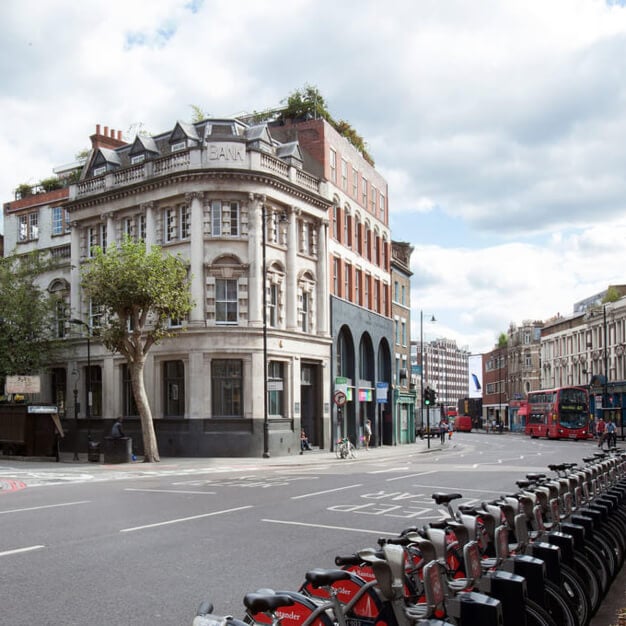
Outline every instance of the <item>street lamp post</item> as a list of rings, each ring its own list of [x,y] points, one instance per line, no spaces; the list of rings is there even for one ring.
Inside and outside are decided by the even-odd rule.
[[[423,424],[424,408],[424,355],[423,332],[423,310],[420,310],[420,346],[421,356],[420,379],[420,408],[422,424]],[[426,436],[427,434],[427,447],[430,448],[430,414],[427,408],[426,418],[427,428]],[[433,314],[432,316],[430,322],[435,322],[436,320]]]
[[[266,206],[263,200],[262,205],[262,277],[261,284],[263,292],[262,304],[263,308],[262,318],[263,330],[263,458],[270,458],[269,445],[268,399],[268,365],[267,361],[268,357],[267,338],[267,299],[266,276]]]
[[[78,413],[79,409],[78,402],[78,383],[80,376],[78,370],[73,370],[72,374],[74,378],[73,396],[74,400],[74,448],[73,461],[79,461],[78,448]]]

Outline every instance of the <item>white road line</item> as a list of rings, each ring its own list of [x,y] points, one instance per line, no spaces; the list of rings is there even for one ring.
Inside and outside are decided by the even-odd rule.
[[[60,503],[48,505],[10,510],[0,511],[0,514],[14,513],[40,510],[59,507],[70,506],[90,503],[92,501],[76,501],[74,502]]]
[[[363,485],[361,484],[354,484],[356,485],[351,485],[323,491],[315,492],[304,494],[297,496],[292,496],[291,499],[295,500],[309,497],[313,497],[339,491],[360,487]]]
[[[45,548],[44,544],[31,546],[2,552],[0,552],[0,557],[5,556],[11,555],[15,554],[28,552]]]
[[[398,467],[380,470],[370,471],[366,473],[370,474],[378,474],[394,472],[409,469],[408,465],[403,467]]]
[[[215,495],[216,492],[181,490],[154,489],[153,489],[126,488],[124,491],[158,493],[188,494],[209,495]]]
[[[490,489],[484,490],[486,489],[472,489],[464,487],[457,492],[468,492],[470,491],[480,493],[488,493],[501,494],[501,491],[494,491]],[[424,487],[430,489],[440,489],[446,491],[452,491],[452,489],[448,486],[427,485],[421,484],[416,484],[412,486],[420,487]]]
[[[191,521],[204,518],[253,508],[252,504],[247,506],[230,509],[192,516],[184,518],[180,518],[136,527],[122,529],[118,532],[131,532],[168,525],[189,521]]]
[[[412,474],[395,477],[386,479],[387,482],[410,478],[414,478],[416,477],[435,473],[435,471],[426,471],[428,472],[423,472]]]
[[[328,525],[299,522],[279,520],[269,519],[262,519],[261,521],[263,522],[288,525],[292,525],[315,528],[355,532],[365,533],[381,535],[397,536],[397,532],[391,532],[371,530],[348,527],[332,526]]]

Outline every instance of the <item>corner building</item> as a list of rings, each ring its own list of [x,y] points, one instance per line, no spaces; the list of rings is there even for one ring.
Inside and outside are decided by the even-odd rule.
[[[331,201],[328,242],[328,268],[332,349],[329,381],[334,399],[337,391],[344,392],[347,402],[338,406],[331,398],[332,426],[335,440],[346,435],[359,447],[366,419],[370,419],[372,426],[371,446],[396,444],[393,408],[393,378],[392,361],[393,329],[391,287],[391,239],[389,227],[388,187],[386,181],[369,161],[325,120],[314,119],[272,127],[272,135],[286,142],[297,141],[311,170],[326,181],[328,197]]]
[[[107,434],[103,421],[126,415],[129,432],[140,446],[141,442],[125,359],[106,351],[96,339],[100,313],[81,294],[79,268],[92,256],[95,246],[106,247],[128,235],[188,260],[194,306],[187,320],[170,320],[184,332],[151,348],[144,376],[162,456],[261,456],[266,445],[270,455],[288,454],[299,450],[299,428],[304,425],[313,444],[328,449],[331,440],[329,367],[331,346],[327,266],[329,201],[324,180],[305,169],[299,143],[273,140],[266,125],[250,126],[234,119],[212,119],[193,124],[177,123],[172,130],[153,137],[137,136],[130,145],[97,126],[91,153],[79,182],[71,187],[68,207],[71,223],[71,299],[68,317],[84,320],[94,332],[91,347],[92,420],[81,429]],[[84,350],[67,367],[85,370],[87,364]],[[265,410],[264,360],[268,359],[267,410]]]

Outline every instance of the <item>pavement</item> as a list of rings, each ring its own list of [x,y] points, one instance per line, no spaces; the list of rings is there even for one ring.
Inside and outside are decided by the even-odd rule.
[[[360,458],[383,459],[418,454],[444,454],[462,449],[464,445],[461,440],[453,438],[442,446],[437,438],[432,438],[428,447],[427,439],[419,440],[414,445],[372,447],[368,450],[359,448],[357,460],[337,458],[334,452],[316,449],[299,454],[267,458],[163,458],[159,464],[143,463],[140,456],[136,462],[111,465],[89,462],[86,454],[79,454],[79,460],[74,460],[72,453],[62,453],[59,463],[46,459],[0,456],[0,495],[27,487],[25,483],[19,480],[19,473],[34,473],[40,477],[50,473],[57,477],[59,483],[87,480],[101,481],[131,477],[201,473],[209,468],[213,471],[232,471],[255,470],[260,468],[317,465],[321,463],[358,463]],[[598,611],[591,621],[589,626],[626,626],[626,566],[621,567]],[[506,433],[501,436],[516,436],[511,433]],[[17,469],[16,476],[10,475]]]

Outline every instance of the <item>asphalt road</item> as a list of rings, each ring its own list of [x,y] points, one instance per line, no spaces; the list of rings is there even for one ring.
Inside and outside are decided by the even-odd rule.
[[[219,613],[243,615],[242,595],[261,587],[297,589],[307,568],[333,566],[335,555],[374,545],[378,536],[394,535],[407,526],[422,525],[443,515],[430,498],[433,491],[460,490],[466,504],[516,490],[514,482],[528,472],[545,471],[548,462],[577,461],[596,450],[592,442],[553,442],[530,440],[523,436],[456,433],[443,447],[433,439],[429,453],[425,441],[409,446],[361,451],[355,461],[341,461],[329,453],[314,453],[283,459],[225,459],[167,460],[156,466],[105,466],[83,463],[39,464],[0,460],[0,582],[0,624],[94,625],[189,625],[199,602],[209,598]]]

